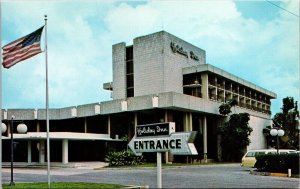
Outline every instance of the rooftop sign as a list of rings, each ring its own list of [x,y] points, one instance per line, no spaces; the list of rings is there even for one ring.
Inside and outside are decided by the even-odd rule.
[[[183,47],[182,47],[177,44],[173,42],[170,43],[171,50],[172,48],[173,53],[178,53],[186,57],[187,58],[189,57],[194,60],[199,61],[199,59],[197,55],[195,55],[193,51],[190,51],[188,54],[188,51],[184,50]]]

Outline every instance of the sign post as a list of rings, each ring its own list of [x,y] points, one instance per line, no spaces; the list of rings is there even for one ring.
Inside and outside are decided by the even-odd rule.
[[[160,123],[144,125],[139,125],[137,126],[135,135],[129,143],[128,146],[136,155],[140,155],[144,152],[157,152],[157,188],[162,188],[162,173],[161,169],[162,165],[162,152],[169,152],[175,155],[197,155],[198,153],[193,143],[197,132],[196,131],[186,132],[175,132],[175,124],[176,123],[172,122],[167,123]]]
[[[162,188],[162,160],[161,156],[162,158],[162,154],[161,152],[157,152],[157,188]]]

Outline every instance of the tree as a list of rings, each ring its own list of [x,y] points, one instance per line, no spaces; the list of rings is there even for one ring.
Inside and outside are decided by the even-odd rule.
[[[237,105],[237,101],[233,99],[225,103],[223,103],[223,104],[219,106],[219,113],[223,115],[227,115],[231,113],[231,108],[236,105]]]
[[[253,130],[249,125],[248,123],[250,119],[250,115],[247,113],[242,113],[238,114],[232,114],[230,117],[228,122],[226,122],[218,127],[218,130],[221,136],[222,140],[221,144],[222,150],[222,159],[226,161],[238,161],[242,158],[243,154],[242,150],[246,148],[250,143],[251,142],[249,138],[250,135]]]
[[[297,101],[294,102],[294,98],[292,97],[285,97],[287,98],[283,98],[282,102],[283,102],[282,108],[282,112],[276,113],[273,118],[274,122],[273,123],[273,127],[282,127],[281,130],[282,128],[285,132],[285,136],[281,137],[282,145],[281,143],[281,148],[295,148],[299,150],[299,132],[298,128],[299,124],[298,118],[299,120],[299,113],[298,108]]]

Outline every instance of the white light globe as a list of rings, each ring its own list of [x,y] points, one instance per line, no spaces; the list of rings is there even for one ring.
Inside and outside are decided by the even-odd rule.
[[[2,133],[5,133],[7,131],[7,127],[5,123],[2,123],[2,129],[1,127]]]
[[[278,131],[278,136],[283,136],[284,134],[284,130],[280,129]]]
[[[276,136],[278,134],[277,129],[272,129],[271,128],[270,133],[272,136]]]
[[[27,131],[27,126],[24,124],[22,123],[18,125],[17,128],[17,132],[20,133],[26,133]]]

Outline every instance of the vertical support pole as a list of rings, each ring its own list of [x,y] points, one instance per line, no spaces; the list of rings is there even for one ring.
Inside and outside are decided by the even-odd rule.
[[[40,140],[39,145],[39,163],[44,163],[45,161],[45,149],[44,140]]]
[[[11,186],[15,185],[13,179],[13,169],[14,153],[14,149],[13,142],[14,144],[13,137],[13,122],[14,116],[12,116],[11,119],[10,133],[11,137],[11,179],[10,184]]]
[[[193,123],[192,119],[193,121],[192,117],[192,113],[190,113],[188,114],[189,118],[188,117],[189,121],[189,125],[188,129],[190,129],[187,131],[191,132],[189,131],[193,131]]]
[[[161,152],[157,152],[157,188],[162,188],[162,163]]]
[[[32,155],[31,152],[32,154],[31,150],[32,152],[31,148],[31,144],[32,144],[31,140],[28,140],[27,147],[28,151],[27,149],[28,156],[27,154],[27,159],[28,163],[32,163]]]
[[[62,162],[63,164],[67,164],[68,162],[68,139],[63,139],[62,142]]]
[[[2,128],[2,67],[1,65],[0,67],[0,124]],[[1,131],[0,140],[0,189],[2,189],[2,133]],[[0,47],[2,47],[2,2],[0,1],[0,32]],[[2,49],[0,49],[0,64],[2,65]]]
[[[169,152],[165,152],[165,161],[167,165],[169,162]],[[168,112],[169,111],[165,110],[164,119],[165,123],[166,122],[170,121],[168,119]]]
[[[85,117],[84,122],[84,133],[87,133],[87,121]]]
[[[204,160],[206,164],[207,162],[207,120],[206,116],[204,116],[203,123],[203,140],[204,156]]]
[[[46,14],[44,19],[45,21],[45,57],[46,75],[46,121],[47,139],[47,175],[48,187],[49,189],[51,188],[50,179],[50,147],[49,124],[49,103],[48,86],[48,63],[47,40],[47,16]]]
[[[108,123],[107,127],[109,127],[107,129],[109,137],[111,134],[111,118],[112,117],[108,116],[108,121],[107,125]]]
[[[137,112],[135,112],[134,117],[134,136],[136,132],[136,128],[138,124],[138,121]]]

